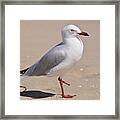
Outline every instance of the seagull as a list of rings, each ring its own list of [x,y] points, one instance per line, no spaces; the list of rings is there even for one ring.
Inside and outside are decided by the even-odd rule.
[[[86,32],[81,31],[77,26],[70,24],[69,25],[65,25],[61,32],[63,41],[52,48],[44,55],[43,56],[41,59],[31,66],[25,69],[20,71],[21,76],[54,76],[58,77],[58,80],[60,84],[61,92],[62,92],[61,95],[62,98],[71,98],[75,96],[77,95],[67,95],[65,94],[63,84],[70,86],[70,84],[66,82],[66,81],[62,79],[64,74],[70,69],[81,59],[83,52],[83,50],[84,46],[80,36],[88,36],[90,35]]]

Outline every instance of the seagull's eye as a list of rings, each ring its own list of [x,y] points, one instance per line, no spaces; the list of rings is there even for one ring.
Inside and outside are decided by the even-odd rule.
[[[74,31],[72,28],[71,31]]]

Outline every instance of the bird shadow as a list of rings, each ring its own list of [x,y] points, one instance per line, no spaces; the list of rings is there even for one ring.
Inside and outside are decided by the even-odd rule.
[[[33,91],[24,91],[20,92],[20,96],[29,97],[36,99],[41,98],[45,98],[54,96],[55,94],[47,92],[39,91],[35,91],[31,90]]]

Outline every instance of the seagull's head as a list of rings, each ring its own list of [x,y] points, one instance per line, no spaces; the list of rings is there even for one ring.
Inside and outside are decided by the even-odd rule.
[[[71,37],[84,36],[88,36],[90,35],[86,32],[81,31],[77,26],[73,25],[68,25],[64,26],[64,27],[62,31],[63,38],[64,37]]]

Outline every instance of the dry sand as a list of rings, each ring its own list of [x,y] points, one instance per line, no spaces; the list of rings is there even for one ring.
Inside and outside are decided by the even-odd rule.
[[[20,68],[23,69],[33,64],[38,60],[52,47],[62,41],[61,34],[61,29],[67,24],[74,24],[80,27],[83,31],[87,31],[90,35],[89,37],[81,37],[84,43],[84,53],[80,61],[69,71],[65,75],[63,79],[72,85],[68,86],[64,85],[66,94],[76,95],[75,97],[71,98],[68,99],[71,100],[99,100],[100,98],[100,21],[98,20],[80,20],[52,21],[26,20],[22,20],[20,23],[20,45],[21,43],[20,50],[20,64]],[[20,99],[25,100],[41,99],[52,100],[60,100],[64,99],[60,97],[60,89],[59,84],[56,77],[48,77],[42,76],[38,77],[31,77],[20,80],[20,85],[26,86],[27,87],[27,91],[22,93],[22,89],[20,95]]]

